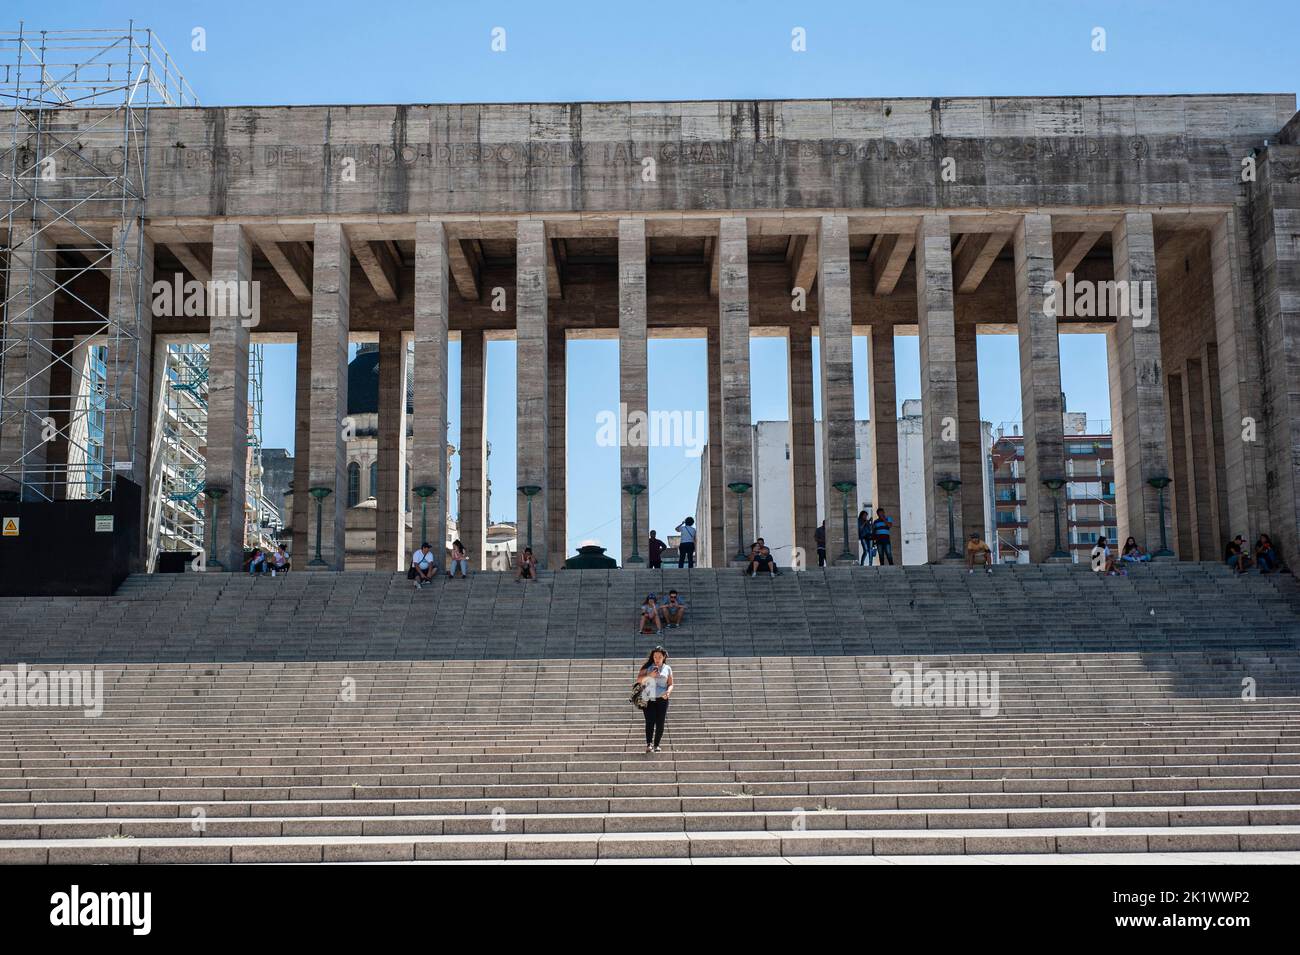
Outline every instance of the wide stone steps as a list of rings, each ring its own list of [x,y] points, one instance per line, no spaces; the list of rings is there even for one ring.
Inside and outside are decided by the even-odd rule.
[[[1134,568],[1128,577],[1102,578],[1083,567],[1047,565],[998,567],[993,575],[969,575],[959,566],[812,569],[749,581],[735,570],[546,571],[538,581],[521,583],[508,574],[479,573],[466,580],[440,580],[418,592],[396,573],[294,573],[270,580],[229,573],[131,576],[112,598],[0,598],[0,619],[12,624],[4,642],[10,660],[110,662],[579,658],[634,656],[652,642],[635,634],[636,608],[646,593],[676,587],[689,607],[686,627],[662,635],[675,655],[723,657],[905,653],[1147,650],[1293,647],[1300,634],[1300,591],[1291,575],[1233,575],[1223,565],[1173,562]]]

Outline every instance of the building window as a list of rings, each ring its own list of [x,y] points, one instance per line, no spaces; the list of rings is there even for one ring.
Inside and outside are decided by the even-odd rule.
[[[360,495],[360,468],[358,463],[354,462],[350,462],[348,466],[348,507],[354,507],[359,503]]]
[[[368,496],[371,498],[377,498],[377,461],[370,463],[368,479],[369,480],[368,489]]]

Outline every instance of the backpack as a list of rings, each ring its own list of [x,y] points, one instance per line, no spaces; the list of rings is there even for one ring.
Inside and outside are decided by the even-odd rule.
[[[645,687],[640,681],[634,683],[629,701],[640,710],[646,709],[649,701],[645,699],[644,695]]]

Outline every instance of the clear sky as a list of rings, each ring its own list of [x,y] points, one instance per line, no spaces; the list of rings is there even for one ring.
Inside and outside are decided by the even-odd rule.
[[[33,29],[148,27],[158,32],[204,105],[937,96],[1293,92],[1300,86],[1300,2],[1271,0],[1240,5],[1200,0],[1100,2],[906,3],[857,1],[796,4],[742,0],[675,2],[462,3],[317,0],[309,2],[142,0],[8,0],[0,29]],[[569,541],[597,538],[617,558],[617,449],[597,447],[595,414],[617,406],[617,344],[582,341],[569,346]],[[502,342],[489,348],[489,431],[494,519],[514,519],[514,345]],[[703,341],[651,341],[650,407],[687,412],[706,409]],[[664,534],[695,507],[698,463],[679,448],[651,449],[650,523]],[[1098,336],[1062,336],[1062,373],[1068,408],[1109,420],[1104,343]],[[1012,336],[982,336],[979,354],[982,417],[995,423],[1020,419],[1017,347]],[[263,437],[267,446],[293,446],[293,347],[268,346]],[[753,339],[754,420],[787,418],[783,341]],[[920,392],[916,338],[897,339],[899,401]],[[866,417],[866,353],[861,339],[854,342],[859,417]],[[451,441],[459,440],[458,377],[453,369]],[[491,31],[505,29],[506,52],[491,52]],[[791,50],[791,30],[806,31],[806,52]],[[1106,51],[1092,50],[1095,27],[1106,30]],[[202,28],[207,50],[192,50],[195,28]]]

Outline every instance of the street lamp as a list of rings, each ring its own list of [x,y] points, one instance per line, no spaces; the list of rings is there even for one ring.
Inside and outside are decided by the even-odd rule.
[[[738,507],[738,549],[734,559],[744,561],[747,556],[744,545],[743,495],[752,488],[752,484],[745,482],[733,482],[728,484],[728,489],[736,494]]]
[[[536,495],[542,490],[541,486],[535,485],[522,485],[518,487],[519,492],[523,493],[527,499],[527,523],[528,527],[527,536],[527,548],[531,550],[533,543],[533,522],[532,499]]]
[[[323,505],[324,499],[332,493],[332,488],[323,486],[318,486],[310,488],[309,493],[316,501],[316,535],[314,559],[308,563],[308,567],[328,568],[328,564],[323,560],[321,550]]]
[[[1062,477],[1043,478],[1042,484],[1052,492],[1054,524],[1054,550],[1049,559],[1054,560],[1062,559],[1069,560],[1069,554],[1062,550],[1058,492],[1067,483]]]
[[[212,523],[211,534],[212,546],[210,550],[212,555],[211,559],[205,562],[208,568],[220,571],[225,569],[220,559],[219,503],[226,493],[226,489],[214,486],[206,486],[203,492],[213,500],[212,512]]]
[[[414,488],[414,492],[421,500],[421,533],[420,538],[421,544],[428,542],[427,523],[427,501],[430,496],[436,495],[437,490],[436,486],[430,485],[421,485]],[[441,545],[445,546],[445,542],[440,542]]]
[[[961,559],[961,555],[955,546],[955,534],[953,494],[960,488],[962,481],[950,477],[941,479],[936,482],[947,494],[949,550],[944,559]]]
[[[833,488],[841,492],[842,496],[843,542],[843,551],[838,559],[852,561],[853,554],[849,546],[849,494],[856,489],[856,482],[850,481],[833,482]]]
[[[1162,475],[1149,478],[1146,483],[1158,491],[1160,524],[1160,548],[1151,557],[1156,558],[1167,558],[1176,556],[1168,547],[1167,538],[1164,491],[1172,482],[1170,478]]]
[[[623,486],[623,490],[627,492],[632,498],[632,552],[625,562],[638,564],[644,563],[644,559],[639,555],[638,540],[639,536],[638,523],[638,496],[646,490],[646,485],[630,483]]]

